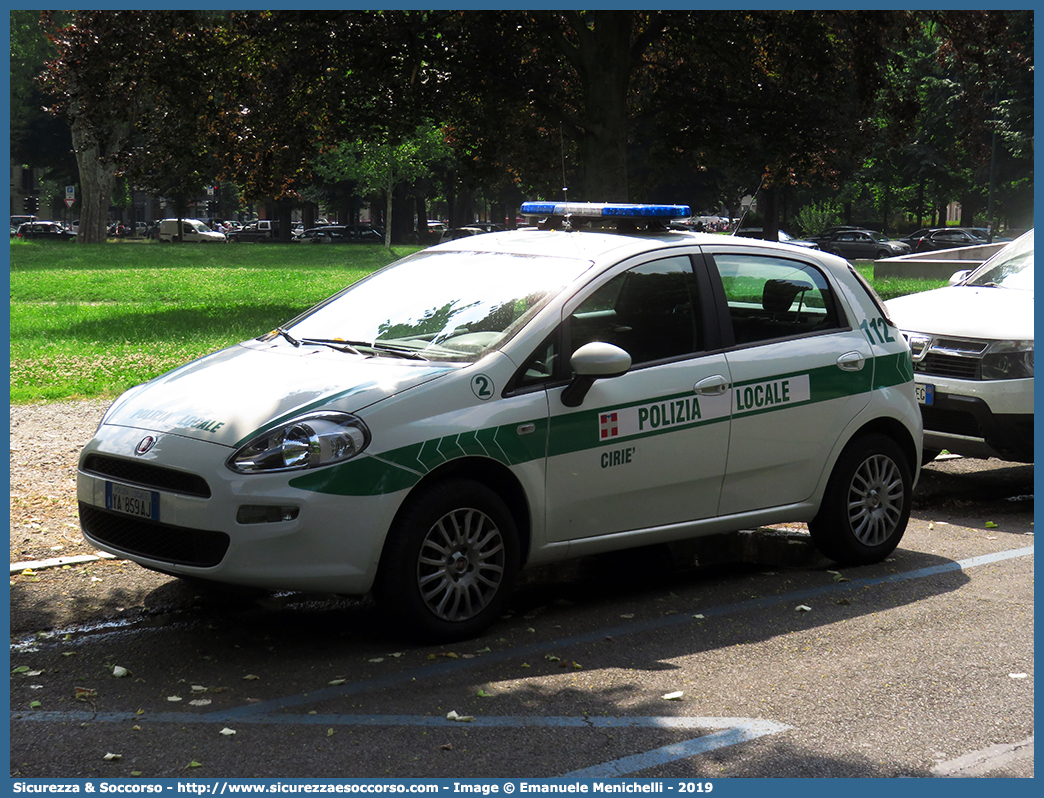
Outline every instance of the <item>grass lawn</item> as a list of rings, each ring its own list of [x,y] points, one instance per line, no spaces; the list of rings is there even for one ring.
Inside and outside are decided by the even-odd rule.
[[[313,246],[284,244],[203,245],[127,242],[87,245],[41,241],[15,242],[10,245],[10,399],[13,404],[84,398],[114,398],[128,388],[217,349],[261,335],[351,283],[420,247],[394,247],[390,253],[379,245]],[[859,268],[885,298],[939,286],[939,281],[873,281],[870,263],[859,263]]]
[[[12,243],[10,247],[10,402],[21,403],[92,397],[113,398],[130,387],[215,350],[263,334],[340,289],[418,247],[394,247],[390,253],[379,245],[301,246],[290,244],[207,245],[135,243],[85,245],[41,241]]]

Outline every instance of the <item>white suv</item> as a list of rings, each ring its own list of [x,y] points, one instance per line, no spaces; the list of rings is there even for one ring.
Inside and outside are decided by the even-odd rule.
[[[476,635],[497,618],[521,568],[539,563],[781,522],[808,522],[813,541],[827,555],[848,565],[878,562],[897,546],[906,527],[921,456],[921,425],[908,346],[855,268],[835,256],[776,243],[668,230],[669,219],[689,216],[688,207],[527,203],[521,212],[539,218],[543,228],[473,236],[433,247],[391,264],[269,333],[206,357],[129,391],[112,405],[80,459],[77,491],[84,535],[95,545],[166,573],[263,588],[374,595],[400,629],[416,637],[450,640]]]
[[[1020,462],[1033,462],[1034,360],[1034,239],[1032,230],[1001,250],[976,270],[955,273],[948,287],[890,300],[886,306],[910,343],[924,428],[924,462],[930,461],[942,450],[973,457],[991,457]]]

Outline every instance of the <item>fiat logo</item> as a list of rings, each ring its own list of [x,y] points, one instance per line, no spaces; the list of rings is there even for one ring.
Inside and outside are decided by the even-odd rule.
[[[135,454],[140,456],[145,454],[153,448],[156,442],[156,438],[152,436],[146,436],[139,442],[135,448]]]

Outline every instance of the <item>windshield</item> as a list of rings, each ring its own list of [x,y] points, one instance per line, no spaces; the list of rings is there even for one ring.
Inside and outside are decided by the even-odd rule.
[[[347,342],[356,348],[369,346],[374,350],[365,354],[400,352],[425,359],[472,362],[504,344],[554,295],[591,265],[589,261],[485,252],[440,252],[424,251],[403,260],[354,285],[310,311],[285,328],[296,341]]]
[[[876,242],[884,242],[889,240],[886,236],[879,232],[871,231],[869,234],[872,240]]]
[[[1009,288],[1023,290],[1033,290],[1033,264],[1034,254],[1033,231],[1031,231],[1003,249],[970,276],[965,285]]]

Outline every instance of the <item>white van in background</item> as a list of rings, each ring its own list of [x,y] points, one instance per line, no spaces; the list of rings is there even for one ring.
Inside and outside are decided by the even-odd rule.
[[[199,220],[186,218],[181,220],[183,226],[182,231],[182,242],[225,242],[226,238],[224,234],[212,230]],[[164,242],[171,242],[177,237],[178,219],[163,219],[160,224],[159,241]]]

